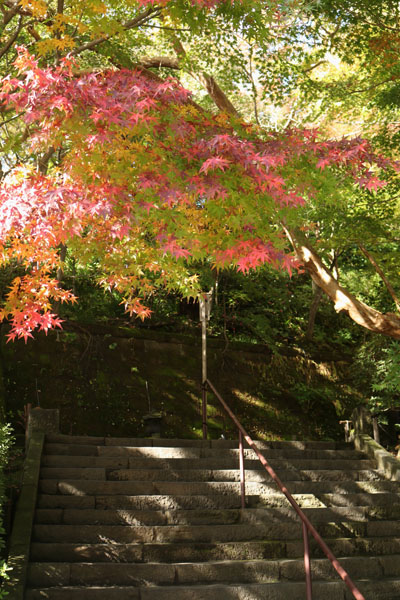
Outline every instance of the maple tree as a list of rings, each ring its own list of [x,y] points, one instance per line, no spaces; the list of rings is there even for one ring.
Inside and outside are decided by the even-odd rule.
[[[272,2],[181,1],[108,3],[92,0],[86,3],[6,0],[3,11],[5,27],[20,19],[0,52],[0,58],[7,57],[9,75],[2,82],[2,115],[20,128],[8,143],[10,168],[1,188],[2,264],[15,264],[22,270],[7,293],[1,315],[12,319],[11,339],[32,336],[32,331],[61,325],[52,308],[55,302],[74,301],[73,295],[62,288],[54,275],[62,265],[61,246],[83,263],[94,256],[101,266],[100,282],[105,288],[116,289],[124,295],[127,310],[144,318],[149,314],[145,300],[160,284],[192,296],[198,292],[198,283],[187,267],[190,262],[206,260],[217,269],[232,264],[244,272],[266,262],[290,270],[303,263],[319,285],[326,278],[326,291],[361,324],[379,331],[383,326],[354,312],[354,300],[329,280],[324,266],[295,228],[303,222],[300,206],[328,196],[333,204],[350,191],[379,189],[383,184],[378,171],[389,166],[363,139],[326,141],[313,130],[299,129],[271,131],[244,122],[226,94],[209,74],[187,54],[182,44],[191,35],[195,47],[212,36],[216,44],[221,41],[221,23],[227,31],[223,44],[229,58],[236,54],[237,73],[244,71],[245,54],[258,51],[257,69],[261,69],[260,58],[274,35],[279,37],[291,26],[290,14]],[[174,70],[194,74],[222,112],[216,115],[204,101],[202,108],[178,80],[157,75],[150,68]],[[160,47],[174,47],[175,56],[136,57],[150,42],[150,35],[143,38],[145,27],[161,29],[164,37]],[[34,40],[38,60],[21,48],[15,61],[9,60],[16,48],[16,41]],[[237,46],[230,52],[229,41],[238,31],[250,44],[245,53]],[[296,251],[298,261],[288,251],[285,230]],[[384,331],[398,337],[397,323]],[[100,62],[93,67],[94,59],[83,58],[93,51]],[[254,93],[255,74],[246,72]],[[125,35],[125,48],[115,41]],[[205,54],[198,53],[198,57],[207,67]],[[122,18],[128,8],[132,18]]]
[[[82,261],[91,254],[97,255],[102,265],[102,285],[118,289],[125,296],[127,310],[144,318],[149,313],[141,300],[160,283],[196,294],[196,278],[187,276],[184,262],[207,258],[217,269],[231,263],[244,272],[266,262],[290,270],[297,263],[290,254],[286,254],[280,224],[292,222],[295,207],[322,189],[330,168],[332,176],[353,180],[355,185],[373,187],[383,185],[370,168],[373,163],[383,168],[388,162],[373,153],[367,142],[359,140],[319,141],[315,131],[289,131],[279,134],[259,131],[244,123],[205,113],[191,102],[189,92],[173,79],[159,80],[137,71],[121,70],[75,75],[72,60],[63,60],[59,67],[42,69],[26,51],[21,50],[17,62],[20,78],[7,78],[3,81],[1,98],[4,104],[22,113],[31,130],[32,152],[42,148],[63,148],[65,152],[61,165],[47,174],[14,170],[1,190],[2,253],[3,261],[17,260],[28,269],[24,277],[16,279],[7,295],[2,315],[12,317],[13,327],[9,337],[28,337],[36,327],[46,330],[61,323],[51,311],[51,300],[73,300],[72,294],[61,289],[50,275],[59,265],[58,246],[66,243]]]

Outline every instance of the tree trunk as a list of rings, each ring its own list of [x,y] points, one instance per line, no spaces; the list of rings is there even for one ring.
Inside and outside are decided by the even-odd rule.
[[[319,256],[309,243],[306,237],[300,231],[291,231],[283,226],[286,235],[293,247],[297,258],[303,265],[313,280],[328,296],[334,303],[335,310],[338,312],[345,311],[354,322],[371,331],[396,339],[400,339],[400,318],[396,315],[392,313],[382,313],[374,309],[358,299],[339,284],[325,266]]]
[[[310,309],[306,333],[305,338],[306,341],[311,341],[313,336],[316,315],[317,315],[319,305],[321,301],[323,295],[323,291],[320,287],[316,286],[313,281],[313,288],[315,287],[313,298]]]

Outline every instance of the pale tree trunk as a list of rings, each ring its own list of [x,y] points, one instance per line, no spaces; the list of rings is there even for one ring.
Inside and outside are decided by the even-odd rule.
[[[322,261],[316,252],[309,243],[307,239],[301,232],[288,230],[284,225],[283,227],[286,235],[293,247],[296,256],[303,265],[313,280],[327,295],[334,303],[335,310],[338,312],[345,312],[355,322],[361,326],[371,331],[400,340],[400,319],[397,315],[390,313],[382,313],[374,309],[358,299],[339,284]]]

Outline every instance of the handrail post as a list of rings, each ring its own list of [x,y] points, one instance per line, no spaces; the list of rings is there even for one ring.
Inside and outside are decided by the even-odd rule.
[[[241,508],[244,509],[246,504],[245,499],[245,476],[244,459],[243,436],[241,431],[239,428],[239,458],[240,476],[241,498]]]
[[[311,568],[310,553],[308,532],[306,524],[302,522],[303,537],[304,547],[304,562],[306,581],[306,596],[307,600],[312,600],[312,589]]]

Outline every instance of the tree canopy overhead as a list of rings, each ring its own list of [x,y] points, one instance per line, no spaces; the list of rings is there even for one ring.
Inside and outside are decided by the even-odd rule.
[[[266,262],[289,270],[303,263],[321,287],[336,300],[337,308],[360,313],[360,306],[330,279],[324,266],[295,229],[300,226],[310,227],[299,207],[339,203],[364,191],[371,195],[385,185],[381,169],[392,169],[395,164],[372,150],[370,143],[361,139],[325,139],[313,129],[289,127],[272,130],[261,126],[263,100],[277,88],[277,80],[291,84],[299,77],[300,62],[310,60],[301,38],[311,14],[308,4],[294,3],[203,1],[126,2],[7,0],[2,1],[4,40],[0,55],[4,75],[1,94],[2,134],[5,152],[2,164],[4,177],[0,195],[1,265],[13,264],[19,271],[4,299],[1,316],[12,320],[11,338],[31,336],[35,327],[46,330],[61,323],[52,308],[55,301],[75,301],[72,293],[63,289],[55,275],[63,260],[62,246],[80,262],[95,258],[101,266],[100,284],[123,293],[127,310],[144,318],[148,313],[145,300],[160,284],[188,295],[198,293],[198,280],[187,267],[192,261],[207,261],[216,269],[232,264],[244,272]],[[368,313],[360,324],[400,338],[399,324],[389,317],[389,328],[384,331],[380,314]],[[293,243],[296,257],[288,251],[288,239]],[[297,67],[289,62],[297,57]],[[290,38],[298,44],[289,47]]]

